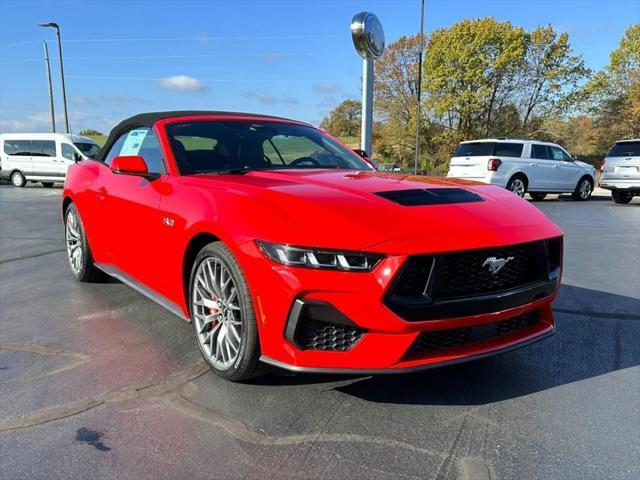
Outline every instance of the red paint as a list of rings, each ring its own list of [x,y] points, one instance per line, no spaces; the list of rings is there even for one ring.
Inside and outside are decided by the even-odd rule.
[[[556,294],[510,310],[477,316],[407,323],[382,304],[383,296],[408,255],[446,252],[516,244],[561,236],[563,232],[535,207],[500,187],[466,181],[367,171],[305,170],[256,171],[243,175],[228,174],[180,176],[163,127],[177,118],[157,121],[154,128],[166,159],[168,173],[156,179],[114,173],[108,166],[88,159],[69,168],[63,197],[76,203],[96,262],[113,265],[172,302],[188,317],[184,288],[183,263],[189,242],[198,234],[208,233],[225,242],[235,255],[247,279],[256,309],[262,354],[293,366],[337,368],[398,368],[430,364],[488,352],[539,336],[555,328],[550,304]],[[300,351],[284,338],[285,323],[293,301],[298,297],[320,299],[331,304],[368,332],[350,352]],[[542,321],[518,333],[467,347],[448,350],[444,355],[401,361],[402,355],[420,332],[496,321],[536,309],[541,311]],[[347,250],[363,250],[387,255],[370,274],[286,267],[266,259],[254,243],[257,239],[277,243]],[[461,186],[482,196],[484,202],[406,208],[372,194],[375,191]],[[247,119],[251,116],[180,116],[179,121]],[[125,159],[126,170],[139,167],[139,161]]]

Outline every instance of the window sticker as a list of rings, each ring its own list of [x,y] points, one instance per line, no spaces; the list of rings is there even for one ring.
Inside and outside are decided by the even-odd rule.
[[[120,152],[120,156],[138,155],[142,144],[149,130],[146,128],[139,129],[135,129],[129,132],[124,142]]]

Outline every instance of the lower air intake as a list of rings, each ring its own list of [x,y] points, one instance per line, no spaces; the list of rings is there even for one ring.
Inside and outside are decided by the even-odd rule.
[[[308,349],[328,351],[347,351],[354,347],[364,334],[363,330],[353,326],[310,320],[308,319],[300,325],[296,334],[296,340],[298,345],[303,349]]]
[[[535,323],[539,320],[539,313],[535,311],[497,322],[454,329],[424,332],[419,335],[405,354],[405,358],[408,358],[481,342],[507,335],[517,332]]]

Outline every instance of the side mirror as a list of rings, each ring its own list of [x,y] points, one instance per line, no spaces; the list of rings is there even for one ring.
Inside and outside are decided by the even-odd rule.
[[[73,152],[73,161],[76,163],[80,162],[84,159],[83,158],[79,153],[75,152]]]
[[[117,156],[113,158],[110,168],[114,173],[119,174],[140,176],[144,177],[148,175],[148,167],[143,157],[136,155],[129,156]]]
[[[368,155],[366,151],[361,149],[357,149],[353,149],[353,151],[360,156],[366,159],[368,159]]]

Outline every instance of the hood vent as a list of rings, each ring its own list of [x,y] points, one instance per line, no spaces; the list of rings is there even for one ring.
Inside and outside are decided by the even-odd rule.
[[[414,189],[379,192],[376,195],[404,206],[417,206],[438,205],[468,203],[478,202],[483,201],[483,198],[475,193],[461,188],[434,188],[432,189]]]

